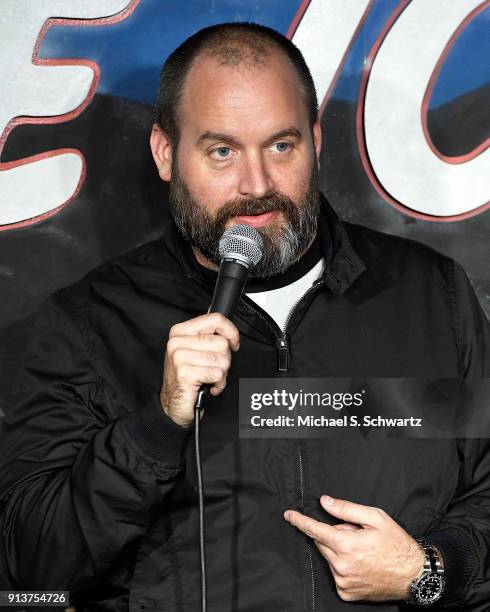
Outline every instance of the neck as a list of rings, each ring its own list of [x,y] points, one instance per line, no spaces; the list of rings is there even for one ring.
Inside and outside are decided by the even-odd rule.
[[[212,262],[207,258],[193,245],[192,244],[192,249],[197,260],[200,265],[213,271],[218,271],[219,267],[213,262]]]

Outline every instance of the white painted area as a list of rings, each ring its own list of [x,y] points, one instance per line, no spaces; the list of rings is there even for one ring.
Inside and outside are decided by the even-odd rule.
[[[445,163],[431,151],[423,133],[421,118],[421,105],[429,79],[448,40],[467,15],[480,4],[482,0],[453,0],[445,3],[442,13],[440,0],[412,0],[387,35],[374,62],[367,88],[364,119],[368,154],[375,174],[386,191],[405,206],[422,213],[439,216],[458,215],[472,210],[490,201],[490,149],[468,162],[456,165]],[[129,5],[129,0],[2,0],[0,16],[0,50],[5,61],[0,64],[0,133],[10,120],[19,116],[49,117],[62,115],[77,108],[87,96],[93,79],[92,69],[82,66],[34,66],[31,61],[34,45],[42,25],[49,17],[95,19],[116,14]],[[369,0],[312,0],[293,37],[293,41],[303,53],[312,73],[320,103],[329,90],[352,38],[369,4]],[[81,160],[76,154],[66,154],[0,172],[0,225],[15,223],[48,212],[72,197],[80,178]]]
[[[413,210],[430,215],[445,216],[462,214],[487,203],[490,199],[490,150],[488,149],[477,157],[461,164],[448,164],[432,152],[424,136],[421,117],[421,106],[427,86],[441,54],[453,33],[472,10],[481,4],[481,0],[451,0],[442,4],[440,0],[412,0],[388,34],[375,59],[367,87],[364,118],[367,150],[373,170],[385,190],[395,199]]]
[[[36,66],[32,64],[32,54],[40,29],[49,17],[94,19],[114,15],[122,10],[129,4],[128,0],[98,0],[94,3],[83,0],[2,0],[0,16],[0,52],[4,61],[0,63],[0,88],[2,93],[0,108],[0,133],[2,133],[10,120],[19,116],[45,117],[62,115],[71,111],[81,104],[89,92],[93,79],[93,71],[87,66]],[[81,162],[78,156],[71,154],[54,157],[47,162],[36,162],[0,172],[0,224],[19,222],[32,216],[46,212],[60,205],[71,196],[80,178]]]
[[[343,57],[369,3],[369,0],[312,0],[296,31],[293,36],[292,40],[302,53],[310,69],[316,88],[318,99],[320,106],[332,83]]]
[[[3,172],[0,176],[1,197],[2,201],[0,209],[0,224],[10,224],[42,214],[67,201],[73,194],[77,186],[82,170],[82,159],[78,155],[71,153],[48,158]]]

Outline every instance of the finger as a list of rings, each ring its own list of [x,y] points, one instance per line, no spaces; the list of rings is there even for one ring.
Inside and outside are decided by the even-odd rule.
[[[363,526],[372,526],[376,527],[380,525],[383,520],[388,516],[382,509],[376,507],[368,506],[341,499],[335,499],[325,495],[320,498],[321,506],[330,514],[334,516],[350,523],[356,523]]]
[[[184,336],[202,334],[217,334],[227,338],[234,350],[238,350],[240,342],[240,336],[237,327],[226,317],[220,313],[208,313],[183,322],[176,324],[169,329],[169,338],[176,336]]]
[[[222,336],[215,334],[198,334],[194,335],[174,336],[167,341],[166,350],[169,355],[173,355],[182,349],[196,351],[200,351],[214,353],[220,353],[225,356],[231,361],[232,355],[228,339]]]
[[[329,563],[329,565],[333,563],[333,561],[339,556],[333,549],[322,543],[317,540],[313,540],[314,544],[322,555]]]
[[[335,561],[332,561],[326,558],[333,578],[335,583],[335,587],[338,593],[344,597],[344,594],[347,594],[352,585],[352,577],[347,573],[343,573],[339,572],[335,566]],[[316,543],[317,547],[321,546]]]
[[[358,530],[362,528],[358,525],[356,525],[348,523],[340,523],[342,524],[338,524],[334,525],[335,528],[339,530]]]
[[[345,578],[338,573],[335,568],[332,562],[328,561],[329,568],[335,583],[335,586],[336,590],[341,589],[344,584],[344,582]]]
[[[318,521],[299,512],[293,510],[289,510],[284,513],[284,518],[292,525],[313,539],[335,550],[337,549],[343,534],[328,524]]]
[[[227,374],[228,373],[224,372],[222,377],[214,383],[212,387],[210,387],[210,391],[211,395],[216,396],[218,395],[226,388],[227,384]]]
[[[341,586],[343,582],[343,579],[345,579],[345,576],[341,574],[336,570],[335,563],[334,561],[330,561],[329,564],[330,569],[333,576],[337,585],[341,582]]]
[[[187,348],[180,348],[173,351],[173,361],[176,366],[184,365],[185,363],[197,366],[214,366],[222,368],[224,370],[228,370],[231,364],[231,357],[229,353],[225,354],[215,351],[196,350]]]
[[[336,568],[335,561],[329,561],[327,558],[328,565],[335,582],[336,587],[337,591],[339,589],[346,590],[352,583],[352,578],[348,574],[339,572]]]
[[[226,374],[221,368],[212,366],[196,366],[188,364],[184,364],[179,369],[176,381],[182,388],[190,388],[196,391],[200,389],[201,385],[205,384],[209,384],[218,388],[224,388],[224,379],[226,378]]]

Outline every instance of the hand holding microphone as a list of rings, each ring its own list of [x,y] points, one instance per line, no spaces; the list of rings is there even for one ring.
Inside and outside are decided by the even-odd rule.
[[[217,397],[226,386],[226,377],[231,364],[231,350],[239,350],[239,331],[231,320],[248,278],[250,270],[260,261],[262,254],[262,239],[259,232],[246,224],[232,226],[226,230],[220,240],[219,248],[221,261],[219,273],[212,301],[208,313],[175,325],[170,329],[164,361],[163,381],[160,396],[160,401],[163,409],[174,422],[183,427],[190,428],[194,420],[194,409],[197,402],[201,402],[207,392]]]
[[[235,325],[219,312],[200,316],[185,322],[174,325],[170,330],[164,361],[163,383],[160,398],[163,409],[174,422],[184,427],[190,427],[194,419],[194,406],[202,383],[210,383],[210,393],[215,396],[222,392],[226,385],[226,378],[231,362],[231,349],[239,350],[239,333]]]

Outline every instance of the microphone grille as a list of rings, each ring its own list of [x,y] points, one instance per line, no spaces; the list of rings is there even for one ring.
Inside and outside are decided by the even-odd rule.
[[[255,266],[260,260],[262,256],[263,241],[260,233],[254,228],[246,224],[238,224],[230,227],[225,230],[219,242],[219,249],[220,259],[229,258],[237,258],[242,260],[249,267]]]

